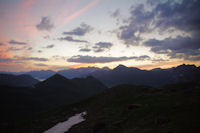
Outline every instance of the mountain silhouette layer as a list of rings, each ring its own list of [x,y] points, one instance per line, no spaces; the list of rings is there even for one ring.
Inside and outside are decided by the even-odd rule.
[[[4,74],[0,74],[0,85],[16,86],[32,86],[39,82],[37,79],[35,79],[29,75],[25,74],[20,75]]]

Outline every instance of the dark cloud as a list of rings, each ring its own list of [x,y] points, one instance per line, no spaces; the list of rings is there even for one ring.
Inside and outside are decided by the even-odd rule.
[[[134,59],[138,61],[148,60],[152,59],[150,57],[146,55],[141,55],[143,56],[140,56]]]
[[[48,66],[48,65],[41,63],[37,64],[34,65],[38,66]]]
[[[157,58],[155,58],[151,60],[154,64],[154,62],[158,63],[156,62],[160,62],[169,61],[167,59]]]
[[[150,57],[148,56],[142,56],[136,57],[138,56],[126,57],[127,56],[119,57],[108,57],[100,56],[102,57],[91,56],[87,56],[89,55],[85,56],[77,55],[78,56],[73,56],[70,58],[66,60],[69,62],[84,63],[102,63],[115,62],[120,61],[133,60],[131,59],[136,60],[143,60],[150,59]]]
[[[6,50],[9,51],[17,51],[24,50],[22,48],[10,47]]]
[[[84,23],[83,23],[80,25],[81,26],[74,29],[71,31],[67,32],[63,32],[64,35],[72,35],[81,36],[85,35],[85,34],[90,32],[90,31],[94,29],[90,26]]]
[[[183,58],[189,60],[190,58],[193,59],[199,59],[195,57],[197,57],[200,56],[200,40],[197,36],[196,38],[188,37],[177,36],[176,38],[172,38],[170,37],[163,40],[161,40],[151,39],[145,42],[144,41],[144,45],[150,47],[152,52],[159,54],[165,54],[169,56],[171,58]]]
[[[96,43],[94,47],[93,45],[93,48],[94,52],[102,52],[106,50],[108,50],[114,45],[112,43],[108,42],[98,42],[100,43]]]
[[[27,43],[26,42],[22,42],[13,40],[11,40],[7,43],[17,45],[26,45]]]
[[[110,16],[114,18],[116,18],[120,16],[120,9],[116,9],[113,13],[112,12]]]
[[[165,32],[171,29],[174,29],[174,31],[178,30],[191,33],[197,33],[199,36],[200,30],[200,14],[199,16],[200,8],[200,1],[196,0],[183,0],[178,2],[170,0],[164,2],[156,1],[149,0],[148,2],[151,6],[152,10],[144,10],[146,9],[144,4],[141,4],[135,7],[132,7],[130,11],[131,16],[126,20],[127,24],[119,27],[118,38],[124,41],[125,44],[129,46],[130,45],[138,45],[139,43],[142,39],[141,34],[151,32],[157,30],[161,33],[161,32]]]
[[[45,58],[31,57],[21,57],[15,56],[14,60],[27,61],[31,61],[29,60],[34,61],[49,61],[47,60],[49,59]]]
[[[13,61],[13,59],[11,58],[1,58],[0,56],[0,62],[4,62],[8,63]]]
[[[54,59],[57,60],[66,60],[66,57],[65,56],[55,55],[51,57]]]
[[[154,10],[153,10],[159,20],[156,22],[156,26],[161,27],[164,29],[171,27],[184,31],[200,31],[200,14],[199,16],[200,8],[200,1],[198,0],[193,0],[187,1],[189,0],[184,0],[180,3],[176,3],[172,1],[168,1],[164,3],[160,3],[156,6]]]
[[[82,48],[78,50],[81,52],[90,52],[92,50],[88,48]]]
[[[36,25],[36,28],[39,30],[50,31],[54,26],[51,22],[49,17],[47,16],[44,17],[43,16],[39,24]]]
[[[42,47],[45,48],[49,49],[54,47],[56,45],[52,44],[50,45],[45,46],[47,47]]]
[[[29,51],[32,50],[32,47],[22,46],[24,47],[18,46],[19,47],[10,46],[12,47],[8,47],[7,50],[8,51],[16,51],[29,50]]]
[[[66,37],[57,38],[59,39],[57,40],[64,41],[77,42],[83,43],[87,43],[89,42],[85,40],[73,39],[74,38],[70,36],[66,36]]]
[[[6,62],[7,63],[12,62],[25,61],[48,61],[48,59],[46,58],[30,57],[22,57],[16,56],[13,58],[0,58],[0,62]]]
[[[0,46],[4,45],[1,41],[0,43]]]
[[[39,50],[36,52],[41,53],[42,53],[42,50]]]
[[[186,60],[196,61],[200,61],[200,56],[195,56],[191,57],[185,57]]]
[[[34,48],[30,47],[26,50],[32,50]]]
[[[46,39],[50,39],[50,37],[51,36],[47,35],[42,38]]]

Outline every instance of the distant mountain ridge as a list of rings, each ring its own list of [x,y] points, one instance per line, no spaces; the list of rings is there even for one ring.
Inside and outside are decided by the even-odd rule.
[[[121,84],[128,84],[143,85],[147,85],[155,87],[157,87],[168,84],[173,83],[189,81],[198,79],[200,75],[200,67],[196,67],[195,65],[187,65],[183,64],[176,67],[174,67],[166,69],[157,68],[150,70],[142,70],[138,68],[134,67],[127,67],[123,65],[120,65],[114,68],[115,69],[110,69],[106,67],[102,68],[92,67],[83,68],[71,69],[63,70],[56,72],[61,75],[62,75],[67,78],[71,79],[76,78],[81,78],[86,77],[90,75],[101,81],[104,84],[109,87],[110,87]],[[48,70],[42,70],[40,71],[34,71],[26,72],[26,74],[30,74],[33,77],[37,79],[46,79],[57,73],[54,71]]]
[[[194,80],[198,80],[200,76],[200,69],[194,65],[186,65],[185,64],[167,69],[162,69],[158,68],[158,69],[147,70],[143,70],[133,67],[128,67],[121,65],[118,66],[112,70],[108,71],[98,71],[91,73],[91,75],[98,79],[103,83],[109,87],[115,86],[121,84],[127,84],[142,85],[146,85],[156,87],[162,86],[167,84],[183,82],[186,82]]]
[[[4,85],[15,86],[32,86],[37,83],[40,82],[36,79],[35,79],[29,75],[25,74],[20,75],[4,74],[0,74],[0,85]]]

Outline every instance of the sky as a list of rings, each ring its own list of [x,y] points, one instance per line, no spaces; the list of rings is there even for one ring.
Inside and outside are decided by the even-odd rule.
[[[87,67],[108,67],[113,68],[120,64],[132,67],[137,67],[143,69],[150,69],[159,67],[166,68],[182,64],[191,64],[200,65],[200,1],[198,0],[107,0],[13,0],[0,0],[0,71],[10,71],[14,72],[36,70],[55,70],[55,71],[72,68]]]

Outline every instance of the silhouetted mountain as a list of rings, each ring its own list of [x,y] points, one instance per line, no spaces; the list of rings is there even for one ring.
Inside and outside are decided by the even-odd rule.
[[[77,78],[70,80],[59,74],[56,74],[51,77],[35,85],[35,88],[41,91],[43,91],[43,93],[46,93],[51,92],[53,96],[54,95],[58,92],[60,96],[62,95],[64,96],[62,97],[69,98],[74,99],[83,98],[90,95],[100,92],[104,89],[106,88],[106,86],[96,79],[90,76],[85,78]],[[58,96],[57,94],[56,96]]]
[[[83,68],[71,69],[64,70],[58,71],[58,73],[68,78],[72,79],[73,78],[77,78],[84,77],[95,71],[100,69],[101,68],[93,67],[86,67],[88,68],[84,67]]]
[[[160,68],[155,68],[150,71],[158,71],[163,69]]]
[[[72,82],[77,85],[78,88],[85,88],[83,89],[79,89],[82,90],[82,94],[83,94],[87,96],[100,92],[104,89],[106,88],[106,86],[100,82],[100,81],[95,78],[91,76],[89,76],[85,78],[76,78],[72,79]]]
[[[91,75],[100,81],[107,86],[110,87],[121,84],[128,84],[143,85],[147,85],[155,87],[157,87],[171,83],[173,83],[189,81],[197,79],[200,75],[200,68],[195,66],[196,65],[186,65],[184,64],[179,66],[167,69],[156,68],[151,70],[142,70],[135,67],[127,67],[123,65],[120,65],[113,69],[110,69],[106,67],[102,68],[90,67],[84,68],[70,69],[66,70],[58,71],[59,74],[70,79],[75,78],[80,78],[85,77]],[[42,79],[46,79],[55,74],[55,72],[49,70],[45,71],[41,70],[43,71],[36,71],[26,72],[30,74],[35,78]]]
[[[47,79],[43,81],[42,81],[35,85],[35,87],[45,87],[49,88],[58,87],[56,88],[62,87],[60,88],[67,87],[72,87],[70,86],[75,87],[71,84],[73,83],[68,79],[63,76],[59,75],[60,74],[56,74]]]
[[[29,75],[26,74],[20,75],[4,74],[0,74],[0,85],[4,85],[15,86],[31,86],[39,82],[39,81],[35,79]]]
[[[51,77],[34,85],[33,87],[20,87],[4,86],[0,85],[0,98],[1,104],[0,102],[1,111],[0,116],[2,120],[2,121],[13,120],[17,118],[25,117],[30,116],[41,111],[47,110],[65,104],[70,104],[84,98],[86,98],[97,93],[101,92],[106,88],[101,82],[94,78],[90,76],[85,78],[78,78],[70,80],[61,75],[57,74],[56,74]]]
[[[200,76],[200,72],[199,68],[194,65],[186,65],[184,64],[173,68],[165,69],[154,69],[149,71],[145,70],[141,70],[137,68],[133,67],[128,67],[121,65],[118,66],[112,70],[105,71],[101,70],[100,71],[96,71],[90,74],[99,80],[106,85],[110,87],[121,84],[128,84],[143,85],[147,85],[156,87],[166,85],[166,84],[182,82],[190,81],[198,79]]]
[[[63,76],[59,75],[60,74],[56,74],[51,77],[35,85],[35,89],[37,92],[37,93],[42,100],[41,101],[44,105],[48,107],[52,107],[56,105],[58,105],[70,103],[74,102],[76,100],[81,98],[81,94],[80,94],[77,86],[68,79]]]
[[[128,69],[129,69],[129,68],[125,66],[120,64],[121,65],[119,65],[112,70],[115,71],[124,71]]]
[[[39,71],[32,71],[25,73],[30,75],[31,75],[31,76],[40,80],[43,80],[48,78],[55,74],[56,72],[49,70],[43,70]]]

